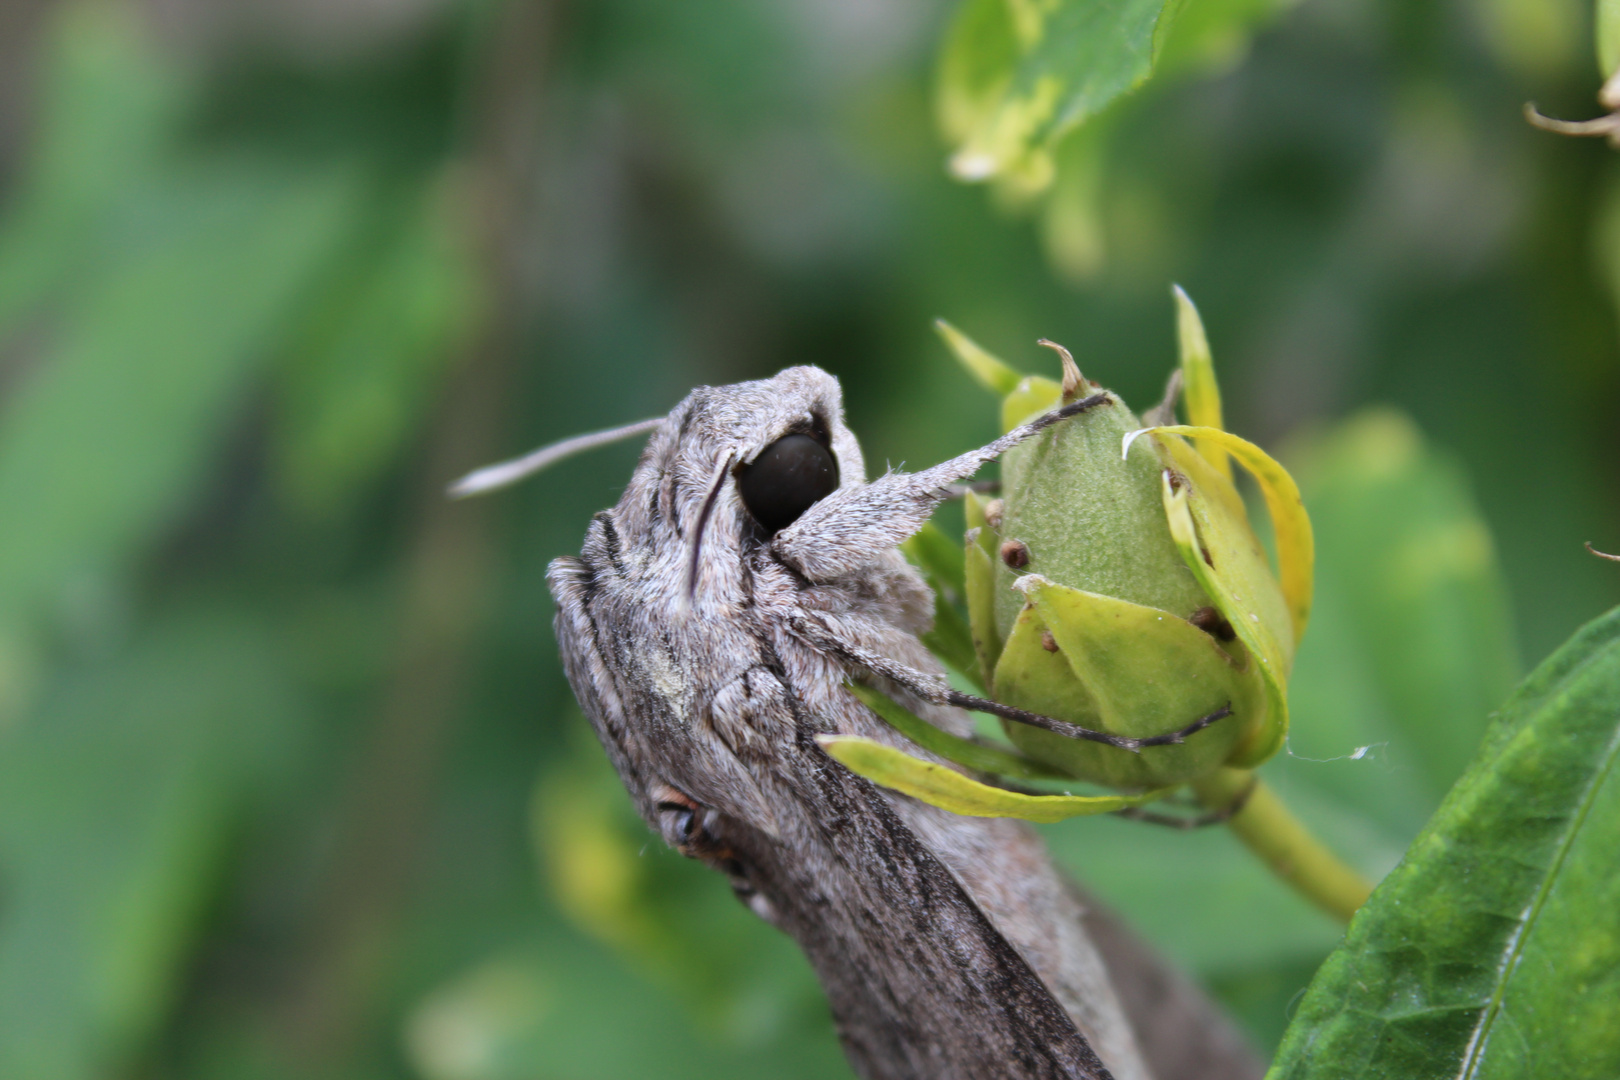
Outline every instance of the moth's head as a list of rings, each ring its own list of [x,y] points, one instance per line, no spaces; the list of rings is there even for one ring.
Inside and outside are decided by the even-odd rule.
[[[697,389],[673,410],[652,437],[618,511],[622,516],[652,528],[666,525],[693,547],[732,547],[745,541],[766,539],[801,516],[805,510],[844,484],[864,482],[864,463],[856,440],[844,423],[840,385],[835,378],[814,366],[788,368],[770,379]]]
[[[453,498],[498,490],[576,453],[652,430],[653,434],[614,513],[615,525],[642,556],[661,563],[676,557],[685,560],[679,577],[683,597],[694,598],[705,584],[723,576],[727,557],[739,557],[747,546],[765,542],[839,487],[864,483],[864,465],[858,444],[844,422],[838,380],[816,367],[803,366],[786,369],[771,379],[696,389],[666,417],[569,438],[513,460],[477,470],[450,486]]]

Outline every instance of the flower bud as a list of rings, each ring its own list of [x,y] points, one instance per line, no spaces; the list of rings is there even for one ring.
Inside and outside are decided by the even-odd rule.
[[[1178,289],[1186,405],[1194,426],[1144,426],[1118,397],[1019,446],[1004,457],[1002,492],[992,515],[977,496],[969,496],[964,588],[978,664],[994,700],[1096,730],[1139,738],[1173,732],[1225,707],[1232,713],[1175,745],[1150,747],[1134,752],[1007,721],[1006,734],[1027,756],[1081,779],[1123,788],[1158,788],[1193,780],[1223,765],[1253,766],[1276,751],[1286,730],[1286,678],[1309,605],[1311,534],[1292,481],[1269,456],[1221,429],[1218,390],[1197,313]],[[1002,421],[1006,429],[1055,406],[1079,371],[1068,369],[1064,385],[1037,376],[1010,381],[1003,366],[952,329],[946,338],[1003,392]],[[1230,477],[1229,453],[1255,475],[1267,500],[1278,539],[1280,572],[1274,572]],[[1083,380],[1067,396],[1098,391]]]

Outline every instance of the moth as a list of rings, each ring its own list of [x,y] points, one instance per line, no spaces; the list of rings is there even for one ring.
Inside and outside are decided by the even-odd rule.
[[[1083,926],[1080,906],[1033,833],[1019,822],[958,817],[877,787],[830,759],[815,737],[840,732],[907,745],[846,688],[851,679],[871,684],[947,731],[971,733],[966,708],[1133,750],[1180,741],[1212,719],[1143,741],[1093,731],[958,692],[920,640],[934,613],[932,591],[897,549],[967,477],[1016,444],[1110,402],[1104,393],[1073,400],[982,447],[916,473],[891,472],[868,482],[859,444],[845,423],[839,382],[821,369],[802,365],[760,381],[695,389],[665,417],[575,439],[470,476],[452,491],[464,495],[500,486],[580,449],[648,431],[652,433],[619,504],[592,517],[580,556],[557,558],[549,567],[557,640],[571,688],[645,820],[670,846],[719,870],[749,908],[796,939],[825,987],[840,1038],[857,1073],[872,1080],[1148,1077],[1139,1049]]]

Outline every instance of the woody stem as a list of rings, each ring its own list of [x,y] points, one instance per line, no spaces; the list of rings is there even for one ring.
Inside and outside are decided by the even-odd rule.
[[[1280,878],[1317,906],[1346,923],[1367,898],[1373,885],[1340,859],[1299,821],[1274,792],[1249,770],[1224,768],[1191,785],[1199,801],[1211,811],[1220,811],[1241,800],[1241,806],[1226,822],[1239,839]]]

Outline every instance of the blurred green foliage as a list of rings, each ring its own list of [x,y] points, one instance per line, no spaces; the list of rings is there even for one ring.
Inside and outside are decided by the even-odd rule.
[[[1147,84],[1053,146],[1054,181],[1040,203],[956,183],[931,118],[936,53],[954,11],[949,4],[432,0],[412,4],[138,4],[50,3],[28,43],[27,138],[0,190],[0,1076],[29,1080],[117,1077],[845,1077],[805,964],[705,871],[662,850],[627,809],[556,668],[542,570],[622,488],[635,448],[607,449],[480,508],[442,503],[441,486],[461,470],[559,436],[665,411],[690,387],[816,362],[839,375],[869,458],[923,465],[990,437],[994,413],[929,332],[938,314],[1030,370],[1038,335],[1065,342],[1088,373],[1135,401],[1154,401],[1173,358],[1168,282],[1198,295],[1223,372],[1231,429],[1273,446],[1290,433],[1322,548],[1317,613],[1295,668],[1291,751],[1265,770],[1294,806],[1369,872],[1387,871],[1450,786],[1517,670],[1620,597],[1620,580],[1579,546],[1617,547],[1616,393],[1612,152],[1528,130],[1518,107],[1584,115],[1595,89],[1586,6],[1573,0],[1302,0],[1208,63]],[[1051,828],[1051,844],[1094,888],[1220,995],[1268,1047],[1338,931],[1259,872],[1218,829],[1182,835],[1102,817]]]

